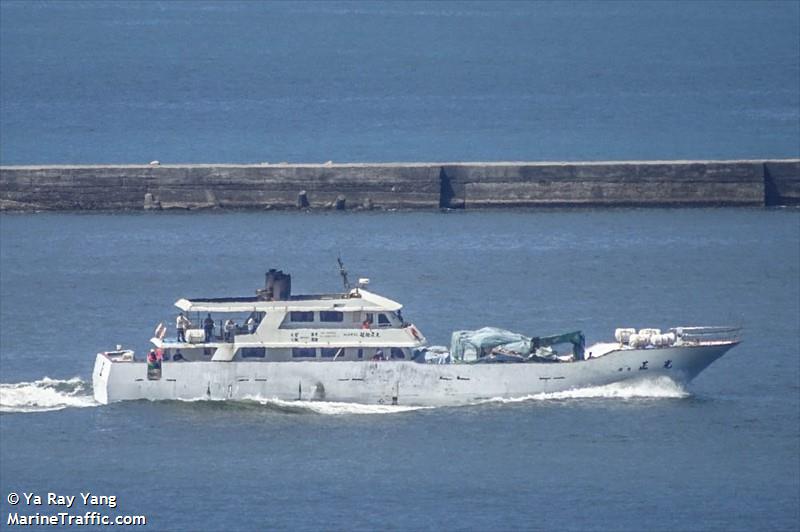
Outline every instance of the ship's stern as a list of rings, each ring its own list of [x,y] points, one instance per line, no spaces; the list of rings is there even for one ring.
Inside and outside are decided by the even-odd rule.
[[[109,376],[113,362],[106,356],[99,352],[96,357],[92,375],[93,394],[95,401],[101,404],[108,404],[108,386]]]

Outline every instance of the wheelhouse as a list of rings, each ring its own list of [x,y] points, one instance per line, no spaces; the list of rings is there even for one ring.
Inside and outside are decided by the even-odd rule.
[[[168,334],[170,328],[161,323],[151,341],[160,350],[164,360],[181,361],[265,361],[269,362],[320,361],[410,360],[414,349],[425,345],[425,339],[416,327],[404,320],[399,303],[364,289],[362,285],[342,293],[307,295],[291,295],[290,279],[287,286],[270,287],[269,272],[267,286],[252,297],[214,298],[189,298],[177,300],[176,306],[181,312],[174,329],[175,334]],[[182,335],[178,330],[179,325],[183,327]]]

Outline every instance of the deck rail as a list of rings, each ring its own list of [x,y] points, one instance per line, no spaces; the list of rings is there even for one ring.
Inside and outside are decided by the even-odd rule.
[[[682,343],[697,344],[705,343],[728,342],[740,342],[744,331],[742,327],[728,326],[694,326],[692,327],[677,327],[670,329]]]

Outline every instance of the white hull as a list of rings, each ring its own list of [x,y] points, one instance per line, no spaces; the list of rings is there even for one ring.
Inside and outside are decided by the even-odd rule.
[[[317,400],[371,404],[429,405],[433,406],[464,404],[490,398],[508,398],[609,384],[626,380],[666,376],[677,382],[688,382],[738,342],[720,342],[712,344],[612,351],[601,357],[582,361],[561,363],[427,364],[405,361],[333,361],[249,362],[233,361],[163,362],[161,379],[148,381],[146,362],[113,362],[103,354],[97,355],[93,373],[94,398],[102,404],[125,400],[190,400],[194,399],[239,400],[258,397],[288,400]]]

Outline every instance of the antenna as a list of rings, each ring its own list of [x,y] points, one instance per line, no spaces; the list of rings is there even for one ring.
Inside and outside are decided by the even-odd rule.
[[[337,261],[339,265],[339,271],[341,276],[343,280],[344,287],[346,292],[349,292],[351,288],[348,278],[348,274],[341,259],[341,257],[337,257]]]

